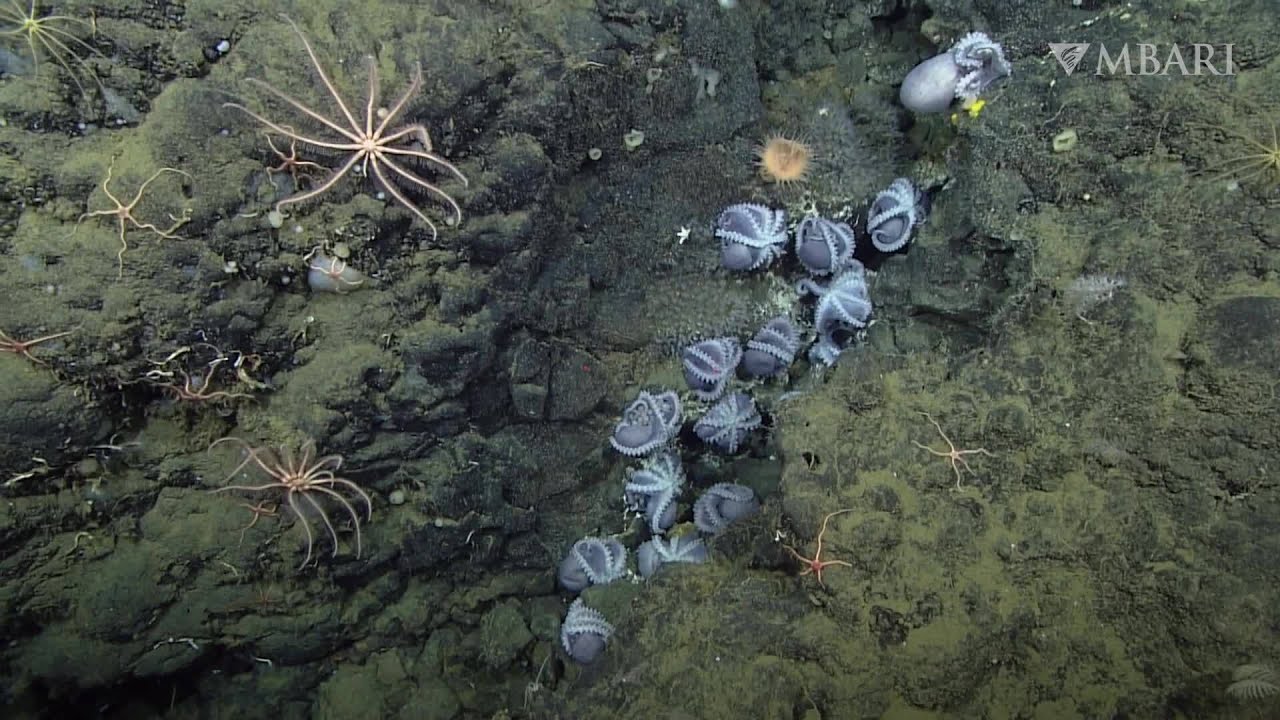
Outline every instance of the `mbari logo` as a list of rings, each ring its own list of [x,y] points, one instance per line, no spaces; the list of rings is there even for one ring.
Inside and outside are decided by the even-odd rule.
[[[1184,46],[1170,45],[1166,51],[1154,43],[1124,44],[1118,53],[1109,51],[1105,45],[1099,43],[1094,75],[1130,75],[1149,76],[1178,74],[1186,76],[1213,75],[1234,75],[1233,44],[1217,45],[1198,43]],[[1081,64],[1090,47],[1091,43],[1050,43],[1051,52],[1068,76],[1072,75]]]
[[[1080,63],[1089,47],[1090,43],[1050,43],[1050,50],[1068,76],[1072,74]]]

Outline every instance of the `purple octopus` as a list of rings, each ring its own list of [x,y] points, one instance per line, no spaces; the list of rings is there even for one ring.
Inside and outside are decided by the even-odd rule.
[[[667,444],[676,434],[682,421],[681,403],[677,394],[673,390],[655,394],[641,391],[637,397],[624,411],[622,419],[615,427],[609,442],[615,450],[629,457],[641,457]]]
[[[721,241],[721,263],[724,268],[733,271],[749,271],[768,266],[772,261],[785,253],[787,234],[785,211],[772,209],[760,204],[735,204],[722,211],[716,221],[714,233]]]
[[[575,593],[580,592],[590,585],[601,585],[626,576],[627,571],[626,564],[627,550],[617,539],[609,538],[586,537],[576,541],[560,565],[558,572],[558,580],[565,590]]]
[[[701,341],[686,347],[682,353],[682,363],[686,382],[695,396],[701,400],[710,401],[720,397],[738,365],[742,352],[737,339],[729,337],[723,337]]]
[[[669,563],[693,563],[698,564],[707,562],[708,556],[707,548],[701,539],[691,535],[684,535],[666,540],[661,537],[655,537],[641,544],[636,552],[638,571],[643,578],[648,579],[663,565]]]
[[[904,79],[900,91],[900,100],[906,108],[919,113],[944,113],[955,99],[973,100],[992,83],[1011,74],[1012,68],[1004,55],[1002,47],[982,32],[971,32],[959,40],[946,52],[935,56],[915,66]]]
[[[740,364],[745,375],[755,378],[764,378],[775,377],[786,372],[793,361],[800,342],[799,332],[792,321],[783,315],[769,320],[748,342]]]
[[[707,411],[695,424],[694,432],[700,439],[718,449],[728,453],[735,453],[751,431],[760,426],[762,419],[752,398],[744,393],[736,392],[728,395],[712,406]]]
[[[641,469],[627,469],[627,481],[624,488],[624,497],[628,507],[643,512],[651,534],[660,535],[674,525],[678,511],[676,499],[684,487],[685,475],[678,456],[670,449],[649,459]]]
[[[694,504],[694,521],[697,528],[704,533],[718,534],[728,527],[734,521],[754,515],[758,512],[760,506],[752,489],[743,485],[732,483],[717,483],[709,488]]]
[[[804,267],[811,273],[817,275],[828,275],[839,270],[852,258],[855,245],[855,237],[853,229],[847,223],[839,223],[819,217],[808,217],[801,221],[796,230],[796,256]]]
[[[588,664],[597,659],[604,650],[609,639],[615,630],[600,612],[586,606],[581,598],[577,598],[570,606],[567,615],[562,623],[560,637],[562,647],[569,657],[580,664]]]
[[[905,247],[910,239],[913,228],[925,220],[924,195],[906,178],[898,178],[888,188],[877,195],[868,212],[867,229],[874,247],[881,252],[890,253],[898,251]]]
[[[802,280],[797,284],[797,289],[801,294],[810,293],[819,297],[814,316],[814,323],[818,332],[818,341],[810,351],[811,360],[830,366],[834,364],[854,333],[867,326],[872,310],[863,267],[858,261],[851,261],[850,265],[825,288],[808,279]]]

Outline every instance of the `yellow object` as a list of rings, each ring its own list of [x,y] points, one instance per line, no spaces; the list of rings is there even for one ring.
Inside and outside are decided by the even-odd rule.
[[[961,105],[961,109],[972,119],[976,119],[981,114],[988,101],[981,99],[965,99]],[[953,125],[957,125],[961,119],[961,114],[959,112],[951,114],[950,119]]]
[[[1056,135],[1052,139],[1051,144],[1053,152],[1058,153],[1064,153],[1072,151],[1077,146],[1078,140],[1078,132],[1074,129],[1066,129]]]

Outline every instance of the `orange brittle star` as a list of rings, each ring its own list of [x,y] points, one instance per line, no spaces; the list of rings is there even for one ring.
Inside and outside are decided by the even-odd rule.
[[[949,451],[938,451],[913,440],[912,442],[918,447],[925,450],[934,455],[948,459],[956,477],[956,490],[961,489],[961,467],[975,477],[978,477],[963,456],[970,454],[981,454],[994,458],[994,454],[984,448],[968,449],[958,449],[942,429],[940,425],[929,413],[921,412],[934,426],[941,437],[949,447]]]
[[[213,376],[219,365],[228,359],[224,357],[220,357],[207,364],[208,369],[203,376],[197,375],[193,377],[183,370],[175,371],[182,377],[182,384],[177,384],[174,372],[156,369],[148,372],[145,379],[160,388],[173,394],[175,400],[197,403],[209,401],[227,401],[237,399],[252,399],[252,394],[212,389]]]
[[[239,544],[242,545],[245,533],[256,525],[260,518],[264,516],[269,516],[274,517],[278,515],[278,504],[263,501],[253,506],[247,502],[239,503],[250,511],[253,515],[249,523],[241,528]]]
[[[331,258],[324,254],[320,246],[316,246],[304,258],[308,263],[308,270],[320,273],[327,277],[333,284],[333,292],[345,295],[347,287],[356,288],[360,287],[364,282],[363,278],[353,280],[348,277],[349,264],[337,257]]]
[[[34,363],[47,366],[48,363],[35,357],[30,350],[32,346],[66,336],[71,334],[74,330],[51,334],[25,341],[16,340],[0,330],[0,351],[22,355]]]
[[[823,537],[827,528],[827,524],[831,517],[852,511],[854,508],[846,508],[827,514],[822,521],[820,531],[816,539],[816,546],[815,553],[812,559],[803,556],[791,546],[783,544],[783,547],[787,550],[798,560],[806,566],[799,574],[800,576],[814,574],[820,586],[826,589],[822,579],[822,574],[825,568],[834,565],[853,567],[849,562],[838,560],[825,561],[821,559],[823,547]]]
[[[322,174],[327,173],[328,169],[318,163],[302,160],[299,156],[297,150],[297,138],[289,137],[289,153],[287,154],[276,146],[270,133],[264,133],[268,144],[273,152],[281,161],[279,165],[267,167],[268,177],[281,172],[288,172],[294,184],[294,190],[301,189],[300,177],[310,178],[314,173]]]

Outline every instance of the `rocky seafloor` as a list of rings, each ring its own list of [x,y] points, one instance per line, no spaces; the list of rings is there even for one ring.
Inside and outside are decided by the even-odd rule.
[[[1236,718],[1276,714],[1280,487],[1269,477],[1277,461],[1280,354],[1280,174],[1274,130],[1280,119],[1280,45],[1269,2],[1095,2],[639,0],[140,3],[74,0],[0,10],[0,332],[0,383],[0,710],[5,717],[538,718]],[[588,588],[581,596],[617,628],[600,658],[584,667],[566,658],[558,632],[571,598],[556,585],[556,566],[579,537],[616,536],[632,549],[647,532],[621,502],[626,460],[607,441],[622,409],[642,389],[685,388],[674,350],[693,338],[748,334],[779,310],[806,318],[792,291],[795,263],[744,276],[721,271],[711,224],[724,206],[741,201],[855,219],[894,177],[910,177],[930,194],[931,214],[906,251],[871,268],[875,321],[830,370],[799,360],[783,379],[743,386],[765,410],[766,423],[736,455],[709,452],[686,430],[677,441],[690,486],[679,521],[686,528],[692,494],[723,480],[753,487],[762,511],[709,540],[710,562]],[[363,118],[371,53],[384,105],[395,101],[421,64],[423,84],[402,112],[470,182],[430,174],[462,206],[461,224],[422,196],[438,236],[368,178],[350,177],[315,201],[271,214],[280,197],[317,186],[341,157],[267,142],[259,123],[226,103],[305,121],[252,78],[337,112],[281,11],[288,12],[355,113]],[[917,117],[897,104],[897,85],[912,66],[977,28],[1002,41],[1015,70],[976,111]],[[243,451],[222,439],[343,457],[339,474],[369,494],[372,514],[333,511],[335,547],[316,508],[291,513],[284,493],[211,492],[246,480]],[[1138,75],[1061,71],[1048,43],[1233,43],[1232,76]],[[775,132],[809,142],[816,166],[803,184],[773,185],[758,174],[753,150]],[[307,283],[316,250],[359,271],[360,283],[326,293]],[[824,533],[822,585],[784,547],[811,557],[823,517],[839,509]],[[974,474],[953,475],[939,430],[966,455]],[[293,150],[323,168],[287,163]]]

